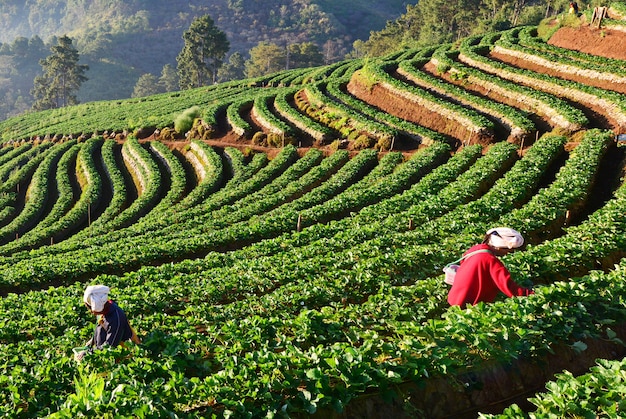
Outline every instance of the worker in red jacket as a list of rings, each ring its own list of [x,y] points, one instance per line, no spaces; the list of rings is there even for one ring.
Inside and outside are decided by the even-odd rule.
[[[468,304],[474,305],[480,302],[493,302],[500,291],[509,297],[518,296],[527,296],[534,293],[531,289],[521,287],[512,280],[510,273],[497,256],[503,256],[522,246],[525,241],[520,233],[510,228],[500,227],[488,230],[482,243],[472,247],[465,252],[455,276],[454,281],[448,295],[448,301],[450,305],[464,306]]]

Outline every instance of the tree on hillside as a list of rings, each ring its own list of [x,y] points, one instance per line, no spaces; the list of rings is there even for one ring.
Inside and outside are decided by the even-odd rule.
[[[287,62],[286,69],[312,67],[322,65],[324,64],[324,57],[318,46],[316,44],[309,42],[297,44],[292,44],[287,47]]]
[[[285,49],[273,43],[262,41],[250,50],[250,59],[245,62],[245,69],[246,77],[252,78],[277,72],[285,69],[285,65],[286,53]]]
[[[250,50],[250,59],[245,62],[245,73],[247,77],[257,77],[289,69],[311,67],[324,64],[324,56],[317,45],[309,42],[301,43],[294,43],[290,44],[285,48],[273,43],[265,42],[260,42],[258,45]]]
[[[0,74],[4,75],[0,79],[0,121],[8,117],[15,116],[32,108],[33,98],[29,93],[33,87],[33,79],[42,72],[39,61],[49,55],[49,48],[37,35],[30,39],[18,37],[11,43],[0,44]]]
[[[72,41],[68,36],[63,36],[58,39],[58,44],[50,48],[52,54],[39,61],[44,74],[35,78],[34,83],[34,87],[31,93],[35,100],[33,107],[34,110],[43,110],[73,105],[78,103],[75,93],[78,91],[82,83],[88,80],[83,74],[90,68],[86,65],[78,64],[79,60],[79,53],[72,45]]]
[[[217,71],[221,65],[224,58],[230,47],[229,42],[224,32],[220,31],[215,25],[212,19],[209,15],[205,15],[194,20],[187,31],[183,33],[184,44],[183,48],[177,57],[177,67],[179,78],[179,84],[181,89],[188,89],[216,82],[217,78]]]
[[[134,87],[131,97],[135,98],[148,96],[157,94],[163,92],[161,85],[159,83],[159,79],[154,75],[150,73],[147,73],[140,76],[137,82]]]
[[[218,81],[223,82],[233,80],[237,80],[245,78],[245,60],[242,54],[238,52],[235,52],[229,57],[228,62],[223,64],[221,68],[218,71]]]
[[[177,73],[173,66],[169,64],[165,64],[162,69],[161,74],[158,81],[162,88],[163,92],[172,92],[178,90],[179,86],[179,78]]]
[[[453,42],[472,34],[503,30],[516,25],[525,24],[538,24],[542,13],[537,13],[538,10],[548,10],[568,3],[563,0],[420,0],[416,5],[407,5],[407,12],[394,21],[390,21],[383,30],[370,33],[370,37],[365,43],[355,42],[353,47],[359,51],[352,51],[351,56],[361,56],[364,51],[367,56],[380,56],[402,48],[412,48]]]

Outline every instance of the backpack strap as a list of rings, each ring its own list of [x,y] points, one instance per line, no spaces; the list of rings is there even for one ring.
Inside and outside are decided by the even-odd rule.
[[[456,261],[449,263],[452,264],[458,264],[465,259],[466,259],[476,254],[481,253],[491,253],[491,250],[487,249],[480,249],[469,253],[468,254],[463,256],[457,260]]]

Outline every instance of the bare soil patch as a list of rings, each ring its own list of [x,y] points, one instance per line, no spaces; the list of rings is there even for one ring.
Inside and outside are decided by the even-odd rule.
[[[611,58],[626,60],[626,33],[621,31],[602,28],[600,29],[592,28],[587,25],[583,25],[578,28],[562,27],[549,39],[548,44],[560,47],[579,51],[595,55]]]
[[[370,87],[359,82],[357,78],[352,77],[347,87],[349,93],[373,106],[377,107],[383,111],[408,121],[410,121],[430,129],[444,134],[456,140],[459,146],[462,143],[488,143],[493,141],[478,138],[475,134],[456,122],[449,119],[437,112],[394,94],[380,84],[376,84]]]
[[[550,39],[547,43],[560,47],[574,50],[609,58],[626,59],[626,33],[620,31],[603,29],[597,30],[586,25],[578,28],[562,27]],[[626,86],[621,84],[578,75],[540,65],[523,59],[499,53],[492,53],[488,56],[494,60],[499,61],[515,67],[522,68],[544,74],[604,89],[626,94]],[[621,132],[622,128],[603,110],[586,103],[579,102],[575,105],[582,109],[595,127]]]

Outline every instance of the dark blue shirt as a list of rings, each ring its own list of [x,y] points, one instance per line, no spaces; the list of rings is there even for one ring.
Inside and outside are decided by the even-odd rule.
[[[121,342],[130,340],[132,336],[132,331],[124,311],[112,301],[108,301],[105,305],[103,315],[99,316],[98,326],[96,326],[92,343],[97,349],[101,349],[105,344],[113,347],[117,346]]]

